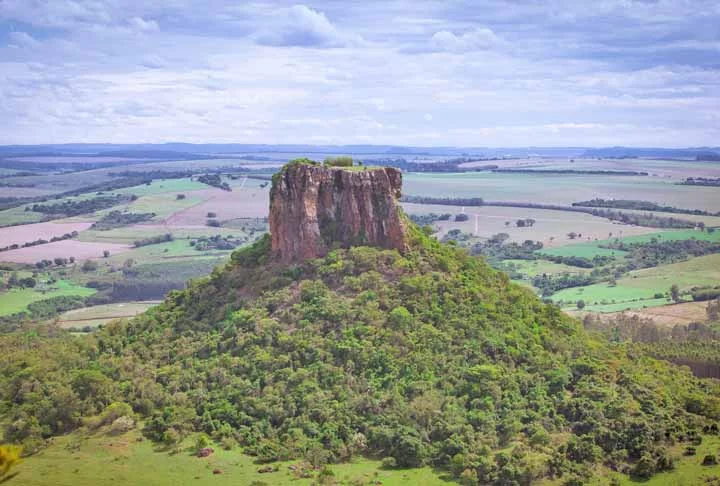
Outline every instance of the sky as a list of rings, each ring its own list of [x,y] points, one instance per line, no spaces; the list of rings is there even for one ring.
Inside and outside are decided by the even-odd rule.
[[[326,0],[306,3],[221,0],[0,0],[0,145],[82,142],[142,143],[193,142],[344,144],[389,144],[423,146],[508,147],[527,146],[634,146],[675,147],[720,145],[720,3],[716,0],[388,0],[384,1]]]

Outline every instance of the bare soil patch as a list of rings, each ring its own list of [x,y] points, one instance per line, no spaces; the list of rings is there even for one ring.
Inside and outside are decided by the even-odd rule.
[[[59,236],[76,231],[80,232],[86,230],[92,225],[92,221],[84,222],[69,222],[65,223],[49,222],[31,224],[0,228],[0,248],[14,244],[21,244],[38,240],[39,239],[44,239],[49,241],[52,237]]]
[[[247,187],[243,188],[235,187],[232,192],[224,191],[217,189],[211,189],[187,192],[186,195],[200,197],[206,200],[200,204],[184,209],[173,214],[165,220],[165,225],[171,227],[188,227],[205,225],[208,218],[208,213],[215,213],[219,221],[242,218],[264,217],[268,215],[269,193],[267,188]]]
[[[74,257],[78,260],[83,260],[103,257],[103,253],[106,249],[112,255],[128,251],[133,248],[131,245],[112,243],[104,243],[86,242],[74,240],[64,240],[57,242],[14,250],[4,252],[0,253],[0,261],[19,263],[34,263],[44,259],[52,260],[57,257],[67,258]]]

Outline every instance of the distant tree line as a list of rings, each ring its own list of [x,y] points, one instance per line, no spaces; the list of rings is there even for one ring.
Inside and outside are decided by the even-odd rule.
[[[10,245],[0,248],[0,252],[14,250],[19,248],[23,248],[36,246],[53,242],[71,239],[78,236],[78,231],[72,231],[74,232],[64,234],[61,236],[56,236],[52,237],[49,241],[44,239],[40,239],[25,243],[21,244],[14,244]]]
[[[464,206],[481,206],[510,207],[534,209],[553,210],[584,213],[632,225],[663,228],[696,228],[697,222],[672,217],[660,216],[650,213],[643,214],[625,213],[602,208],[589,208],[527,202],[499,201],[485,201],[481,198],[444,198],[410,195],[405,195],[400,198],[401,202],[424,204]]]
[[[475,172],[486,171],[498,168],[499,166],[495,164],[490,164],[479,166],[464,167],[461,165],[471,162],[490,160],[500,160],[498,159],[480,159],[460,158],[437,162],[420,163],[418,162],[410,162],[403,158],[387,158],[383,159],[378,159],[366,160],[365,163],[379,166],[392,167],[408,172],[428,172],[437,173],[466,172]]]
[[[532,284],[541,291],[542,297],[548,297],[558,291],[568,288],[586,286],[596,282],[590,275],[579,273],[564,273],[557,275],[550,275],[544,274],[536,276],[532,280]]]
[[[166,233],[166,234],[154,236],[134,241],[134,245],[136,248],[139,247],[169,242],[174,240],[174,236],[170,233]]]
[[[233,238],[230,236],[224,236],[219,234],[213,236],[194,239],[190,241],[190,246],[199,251],[220,250],[232,250],[244,243],[245,240]]]
[[[571,175],[575,174],[580,175],[602,175],[625,176],[648,176],[648,172],[632,171],[593,170],[558,169],[536,169],[514,168],[507,168],[503,169],[499,168],[491,171],[495,173],[513,173],[536,174],[566,174]]]
[[[202,183],[221,189],[227,191],[233,191],[230,187],[227,182],[223,182],[221,176],[218,174],[206,174],[199,176],[197,180]]]
[[[647,268],[686,260],[691,257],[720,253],[720,243],[692,238],[684,240],[662,240],[653,237],[649,242],[629,243],[619,240],[615,240],[609,243],[600,245],[600,247],[628,252],[625,256],[627,271],[642,268]]]
[[[591,200],[575,202],[571,206],[588,207],[607,208],[626,209],[675,213],[697,215],[706,215],[715,216],[720,215],[720,211],[714,213],[698,209],[688,209],[678,208],[671,206],[664,206],[648,201],[636,200],[606,199],[596,198]]]
[[[720,186],[720,178],[714,178],[694,177],[690,177],[685,179],[685,181],[678,184],[684,185],[707,186],[714,186],[712,187]]]
[[[484,206],[484,201],[481,197],[463,198],[431,197],[429,196],[403,195],[400,199],[401,202],[424,204],[446,205],[459,206]]]
[[[150,220],[157,215],[154,213],[125,213],[118,210],[114,210],[104,216],[90,227],[94,230],[104,231],[124,226],[136,224]]]
[[[35,204],[31,206],[26,206],[25,210],[30,211],[53,215],[75,216],[94,212],[112,207],[127,202],[136,200],[138,196],[132,195],[106,195],[87,199],[66,201],[52,204]]]

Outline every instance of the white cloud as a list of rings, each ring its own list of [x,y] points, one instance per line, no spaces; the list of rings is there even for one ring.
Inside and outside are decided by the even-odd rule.
[[[272,46],[328,47],[338,47],[361,44],[362,39],[358,36],[340,30],[330,22],[324,13],[303,5],[296,5],[291,7],[280,9],[273,13],[268,24],[253,36],[259,43]]]
[[[490,29],[484,27],[482,28],[477,28],[459,35],[449,31],[445,30],[437,32],[432,36],[429,43],[432,50],[456,52],[460,53],[479,50],[486,50],[491,49],[502,44],[504,42]]]
[[[159,26],[157,22],[153,20],[146,20],[140,17],[132,17],[128,22],[130,26],[131,26],[141,31],[150,32],[159,30]]]
[[[37,40],[26,32],[22,32],[16,31],[9,34],[10,41],[9,46],[18,48],[27,47],[35,47],[41,44]]]

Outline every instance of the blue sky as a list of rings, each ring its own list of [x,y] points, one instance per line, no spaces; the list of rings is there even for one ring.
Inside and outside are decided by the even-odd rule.
[[[720,146],[720,2],[701,0],[457,0],[319,1],[310,3],[215,0],[0,0],[0,144],[24,143],[103,142],[125,143],[179,141],[189,142],[391,144],[485,146]]]

